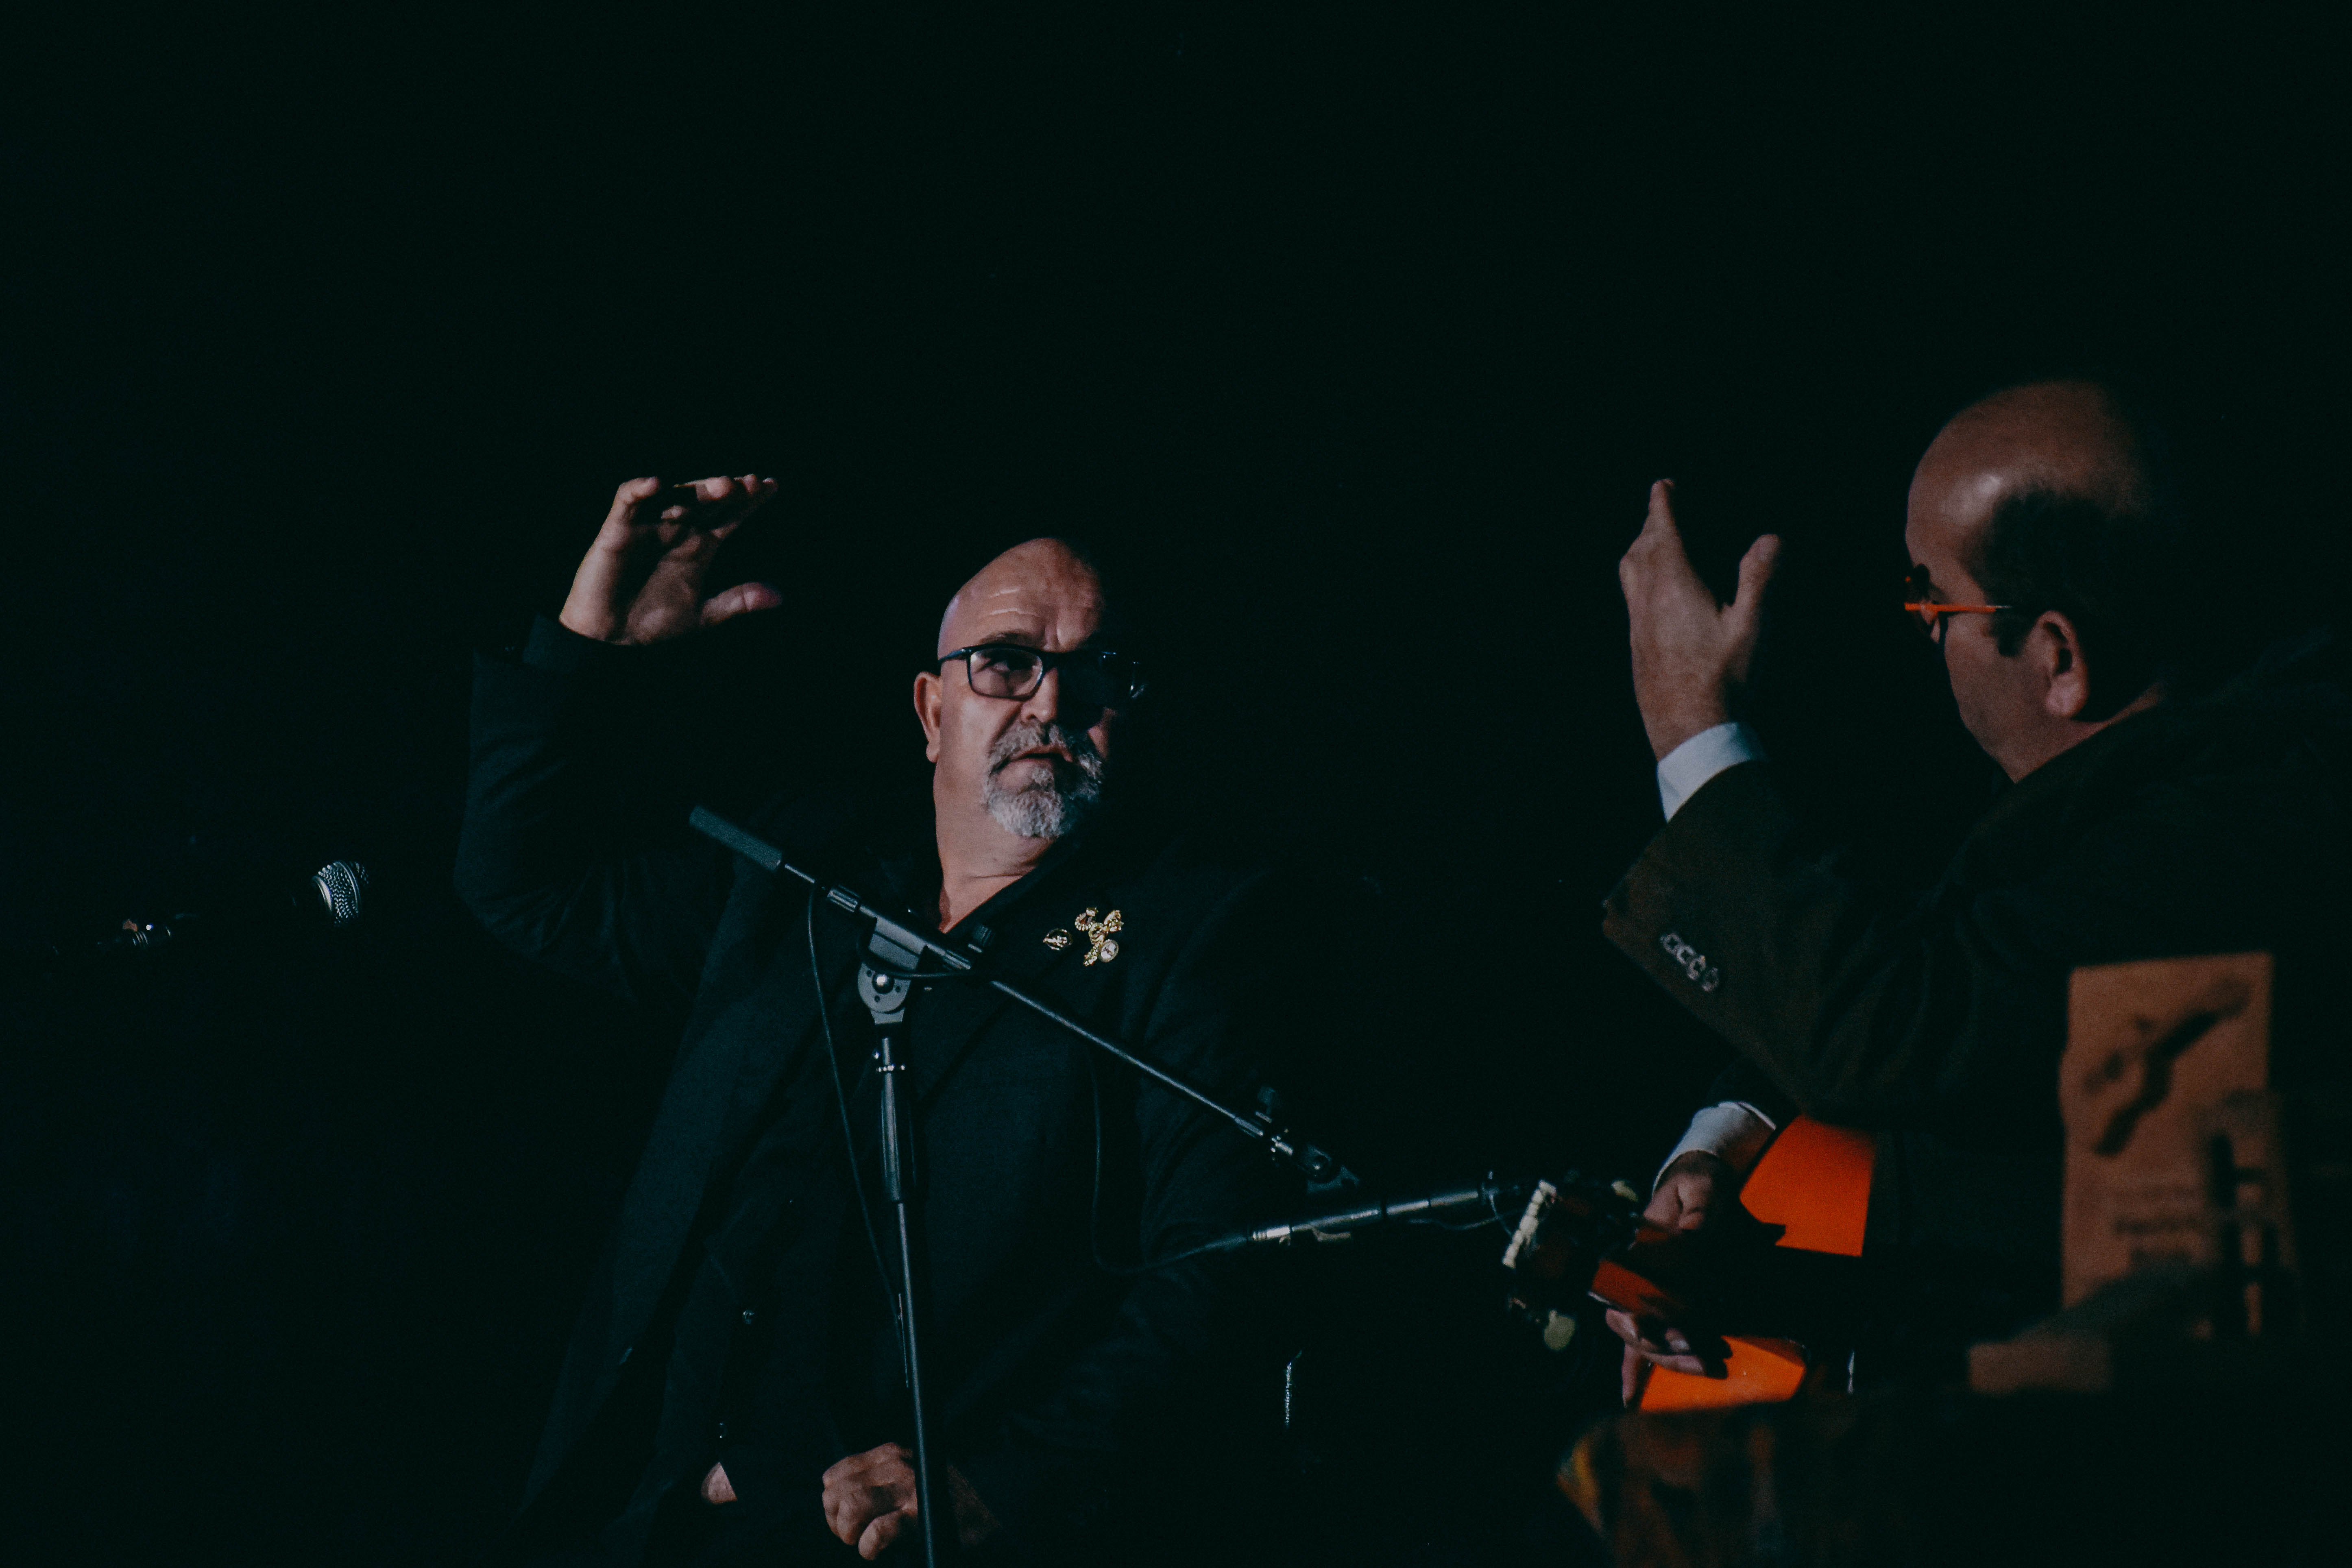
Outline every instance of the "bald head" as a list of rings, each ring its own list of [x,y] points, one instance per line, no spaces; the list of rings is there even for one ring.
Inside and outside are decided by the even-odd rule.
[[[943,613],[936,652],[942,656],[952,648],[1003,640],[1055,652],[1076,648],[1100,630],[1108,610],[1098,574],[1074,548],[1061,539],[1041,538],[1025,542],[998,555],[957,591]]]
[[[1934,626],[1963,723],[2012,778],[2021,777],[2116,719],[2162,700],[2168,647],[2180,637],[2154,586],[2186,570],[2179,522],[2145,428],[2104,385],[2064,379],[2011,387],[1970,405],[1945,425],[1917,466],[1910,492],[1905,536],[1924,602],[1964,607],[1935,614]]]
[[[2003,503],[2021,495],[2044,494],[2084,500],[2110,512],[2145,511],[2152,498],[2142,437],[2108,391],[2094,382],[2072,380],[2031,384],[1994,394],[1963,410],[1944,426],[1919,462],[1911,489],[1911,519],[1956,534],[1974,534],[1988,523]]]

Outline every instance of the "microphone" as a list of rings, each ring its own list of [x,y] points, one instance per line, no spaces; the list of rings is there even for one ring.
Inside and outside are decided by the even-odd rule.
[[[1446,1216],[1474,1212],[1486,1217],[1475,1223],[1501,1223],[1501,1205],[1520,1201],[1529,1190],[1528,1183],[1505,1181],[1491,1173],[1480,1184],[1400,1200],[1379,1202],[1231,1234],[1204,1245],[1202,1251],[1230,1251],[1254,1245],[1285,1243],[1296,1240],[1342,1241],[1358,1230],[1391,1221],[1404,1223],[1443,1223]]]
[[[152,955],[190,939],[205,939],[239,931],[344,929],[357,922],[364,912],[370,874],[362,862],[337,859],[320,868],[307,878],[206,910],[179,912],[156,921],[124,920],[117,931],[98,944],[100,954]]]

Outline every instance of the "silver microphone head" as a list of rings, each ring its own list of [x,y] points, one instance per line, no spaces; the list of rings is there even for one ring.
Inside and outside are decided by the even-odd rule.
[[[350,925],[360,918],[368,884],[368,873],[364,864],[339,859],[320,868],[310,879],[331,926],[340,928]]]

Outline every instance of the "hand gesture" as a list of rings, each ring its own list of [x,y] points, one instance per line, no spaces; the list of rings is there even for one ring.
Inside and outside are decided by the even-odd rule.
[[[910,1451],[894,1442],[841,1459],[824,1472],[822,1498],[827,1524],[841,1542],[855,1546],[862,1558],[872,1562],[896,1541],[919,1513],[918,1485]]]
[[[1727,1163],[1713,1153],[1693,1149],[1675,1159],[1664,1173],[1643,1217],[1669,1230],[1698,1232],[1736,1205],[1736,1181]],[[1632,1405],[1646,1375],[1645,1363],[1704,1376],[1713,1371],[1703,1352],[1711,1347],[1706,1335],[1692,1336],[1680,1327],[1654,1321],[1637,1321],[1630,1313],[1613,1308],[1603,1316],[1607,1326],[1626,1343],[1620,1377],[1623,1403]]]
[[[887,1443],[864,1453],[845,1458],[824,1472],[822,1500],[827,1524],[839,1540],[855,1547],[862,1558],[872,1562],[900,1538],[919,1511],[918,1482],[911,1452],[900,1444]],[[966,1550],[977,1546],[998,1529],[997,1520],[958,1470],[947,1466],[945,1475],[957,1540]]]
[[[1661,480],[1652,486],[1646,525],[1620,562],[1620,575],[1630,615],[1633,671],[1636,698],[1654,754],[1660,762],[1688,738],[1729,720],[1732,700],[1747,679],[1760,626],[1760,606],[1781,542],[1769,533],[1756,540],[1740,562],[1735,601],[1723,607],[1689,563],[1672,510],[1672,481]]]
[[[776,481],[749,475],[714,478],[665,490],[657,478],[637,478],[620,486],[608,516],[578,569],[560,617],[562,626],[582,636],[610,643],[649,644],[685,635],[746,612],[772,608],[782,602],[779,590],[762,582],[738,584],[705,600],[702,593],[710,563],[721,543],[775,494]]]

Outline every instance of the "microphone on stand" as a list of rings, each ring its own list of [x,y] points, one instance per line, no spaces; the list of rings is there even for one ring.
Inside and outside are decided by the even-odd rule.
[[[362,862],[338,859],[320,867],[307,878],[204,910],[179,912],[152,921],[127,918],[114,933],[97,944],[99,954],[152,955],[184,942],[250,931],[345,929],[360,921],[365,910],[370,874]]]
[[[1382,1223],[1445,1223],[1450,1219],[1467,1219],[1473,1224],[1481,1223],[1474,1216],[1484,1215],[1486,1223],[1502,1223],[1502,1205],[1520,1202],[1529,1191],[1528,1183],[1507,1181],[1491,1174],[1480,1184],[1400,1200],[1378,1202],[1227,1235],[1203,1246],[1202,1251],[1234,1250],[1253,1245],[1344,1239],[1355,1232]]]
[[[369,873],[363,863],[336,859],[298,880],[263,881],[248,892],[156,919],[126,918],[106,937],[37,943],[30,947],[0,949],[0,975],[8,979],[55,980],[85,973],[93,964],[143,963],[181,944],[209,945],[215,941],[241,936],[292,935],[302,931],[347,929],[360,920],[367,909]]]

